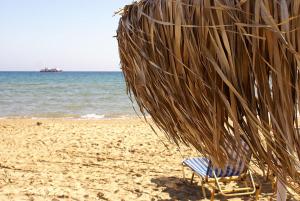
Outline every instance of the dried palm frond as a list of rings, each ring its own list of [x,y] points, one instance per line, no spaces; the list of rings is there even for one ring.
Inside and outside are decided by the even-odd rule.
[[[280,179],[291,187],[295,184],[300,184],[300,178],[298,173],[300,150],[300,136],[298,130],[297,114],[299,101],[300,25],[300,1],[281,0],[142,0],[125,7],[122,12],[117,35],[122,68],[129,92],[133,94],[142,112],[150,114],[156,124],[176,143],[183,142],[194,147],[203,154],[211,158],[214,163],[221,165],[229,158],[227,151],[228,146],[241,151],[240,139],[246,140],[261,168],[267,164]]]

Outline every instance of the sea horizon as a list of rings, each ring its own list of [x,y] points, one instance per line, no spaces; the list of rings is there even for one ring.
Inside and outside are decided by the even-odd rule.
[[[0,118],[63,118],[86,119],[100,119],[121,118],[136,117],[136,113],[130,100],[126,92],[126,88],[124,78],[121,71],[68,71],[49,73],[44,73],[37,71],[0,71],[0,88],[1,92],[0,101],[2,108],[0,111]]]
[[[122,73],[122,71],[120,70],[65,70],[61,69],[64,70],[61,72],[110,72],[115,73],[113,72]],[[41,69],[37,70],[0,70],[0,74],[2,72],[40,72]]]

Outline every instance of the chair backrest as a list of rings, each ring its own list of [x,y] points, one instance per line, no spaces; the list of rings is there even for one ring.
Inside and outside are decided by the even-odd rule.
[[[240,152],[242,153],[238,154],[235,150],[229,149],[227,150],[230,157],[229,160],[224,167],[225,168],[219,168],[214,166],[210,160],[209,162],[209,166],[207,170],[207,176],[209,177],[213,177],[213,169],[217,177],[223,177],[238,176],[245,172],[248,168],[252,154],[250,148],[247,143],[242,140],[241,143],[242,146]]]

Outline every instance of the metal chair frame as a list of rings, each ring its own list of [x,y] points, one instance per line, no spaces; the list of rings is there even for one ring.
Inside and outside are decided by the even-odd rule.
[[[216,193],[216,190],[220,192],[217,194],[220,194],[226,197],[238,196],[251,195],[256,194],[255,199],[256,200],[258,200],[260,191],[260,187],[255,185],[253,177],[251,172],[249,169],[245,172],[240,175],[241,176],[223,177],[217,177],[215,172],[216,171],[212,170],[213,176],[213,178],[209,178],[208,176],[204,177],[198,174],[194,171],[191,169],[193,171],[191,181],[191,185],[193,182],[194,176],[197,175],[201,180],[201,188],[205,199],[207,198],[205,189],[206,185],[210,186],[211,188],[211,195],[210,200],[213,201]],[[235,188],[231,190],[226,190],[222,189],[221,184],[221,183],[233,181],[242,181],[243,179],[246,186],[247,187],[241,188]],[[184,168],[188,166],[183,163],[182,162],[182,166],[183,176],[185,180],[187,180],[185,176]],[[252,187],[248,187],[247,181],[245,180],[247,176],[248,175],[249,175],[251,186]]]

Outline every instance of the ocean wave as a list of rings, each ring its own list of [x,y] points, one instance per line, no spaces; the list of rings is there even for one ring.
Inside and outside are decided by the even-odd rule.
[[[105,115],[90,114],[87,114],[80,117],[83,119],[104,119],[105,117]]]

